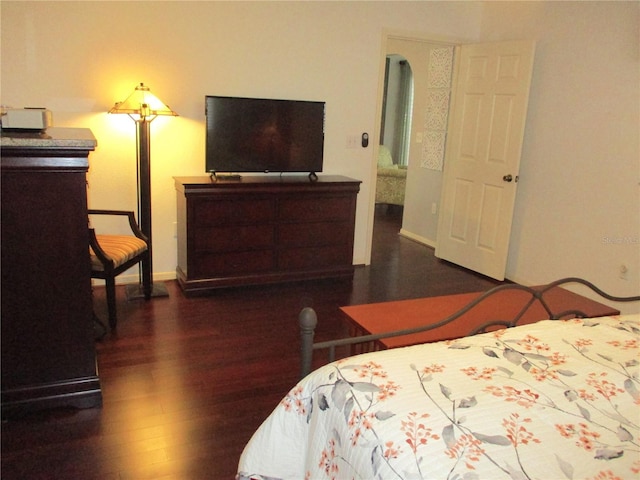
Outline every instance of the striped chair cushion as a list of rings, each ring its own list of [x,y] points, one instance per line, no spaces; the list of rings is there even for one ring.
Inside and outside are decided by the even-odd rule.
[[[142,240],[134,236],[128,235],[96,235],[97,242],[105,252],[114,262],[114,269],[148,249],[146,243]],[[104,268],[98,257],[94,253],[93,249],[90,248],[91,261],[93,270],[102,271]]]

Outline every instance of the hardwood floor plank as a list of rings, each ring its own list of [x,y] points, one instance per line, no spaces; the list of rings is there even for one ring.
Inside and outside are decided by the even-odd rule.
[[[497,282],[434,258],[432,250],[398,235],[401,217],[395,209],[378,209],[376,216],[372,266],[357,267],[353,281],[328,280],[222,290],[209,296],[186,298],[175,281],[165,282],[170,295],[166,298],[126,301],[124,287],[117,287],[119,330],[97,343],[99,375],[103,392],[103,408],[83,410],[52,410],[2,422],[2,479],[94,479],[98,480],[149,479],[233,479],[241,451],[256,429],[299,378],[299,343],[298,314],[304,305],[316,308],[320,320],[315,339],[322,340],[348,334],[339,306],[486,290]],[[94,288],[94,309],[101,318],[107,318],[104,287]]]

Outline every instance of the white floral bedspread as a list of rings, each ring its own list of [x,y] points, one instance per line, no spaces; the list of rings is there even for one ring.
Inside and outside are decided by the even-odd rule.
[[[364,354],[339,361],[318,369],[293,388],[254,435],[240,458],[238,479],[542,479],[588,479],[599,480],[640,478],[640,377],[639,373],[640,315],[579,320],[548,321],[457,340]]]

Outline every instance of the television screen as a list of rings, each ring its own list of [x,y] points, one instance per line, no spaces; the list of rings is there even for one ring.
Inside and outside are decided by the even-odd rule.
[[[243,172],[303,172],[314,173],[322,171],[323,161],[325,102],[213,96],[206,96],[206,169],[208,173],[224,172],[228,173]]]

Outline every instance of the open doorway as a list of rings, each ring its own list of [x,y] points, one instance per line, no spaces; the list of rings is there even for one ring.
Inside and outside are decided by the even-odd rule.
[[[516,41],[460,45],[400,34],[386,34],[381,58],[380,83],[382,88],[387,57],[395,53],[410,62],[413,73],[414,90],[408,166],[400,235],[433,248],[437,257],[496,278],[503,276],[506,264],[516,186],[518,172],[535,43],[530,41]],[[461,231],[467,234],[468,244],[481,246],[470,255],[450,255],[444,248],[445,242],[452,245],[460,244]],[[470,165],[475,168],[473,177],[456,173],[458,165]],[[383,109],[384,92],[381,87],[378,108],[379,115],[389,110],[388,105]],[[371,208],[370,235],[374,230],[376,208]],[[453,66],[458,63],[470,69],[456,74]],[[486,83],[487,92],[479,91],[473,82]],[[388,125],[386,121],[379,138],[384,143]],[[446,150],[449,167],[445,174],[444,163]],[[452,102],[454,87],[457,91],[458,102]],[[492,261],[486,261],[486,252],[491,249]],[[451,103],[453,107],[451,122],[448,117]],[[473,155],[473,161],[458,161],[462,156],[467,160]],[[466,93],[467,83],[472,94]],[[452,193],[461,197],[452,198]]]
[[[389,102],[390,95],[384,92],[386,64],[391,64],[391,59],[405,60],[412,73],[412,97],[409,128],[407,134],[408,142],[406,168],[406,186],[400,214],[399,235],[432,248],[436,246],[439,206],[442,189],[442,179],[448,111],[451,88],[454,44],[400,33],[386,33],[380,60],[380,94],[378,108],[380,119],[387,118],[390,109]],[[379,211],[380,199],[376,198],[375,205],[371,205],[371,229],[368,234],[373,235],[376,224],[376,215]],[[389,142],[389,119],[381,126],[379,143],[385,145]],[[372,172],[372,182],[378,183],[377,166]],[[371,255],[370,244],[368,254],[372,264],[375,260]],[[377,197],[378,191],[376,187],[373,197]],[[374,163],[379,162],[376,156]]]
[[[380,128],[380,142],[377,162],[376,185],[376,213],[374,221],[382,214],[389,214],[398,222],[398,232],[401,226],[401,221],[405,198],[406,182],[410,155],[409,154],[413,115],[413,99],[414,91],[412,70],[408,60],[401,55],[391,54],[386,56],[386,63],[384,81],[384,90]]]

